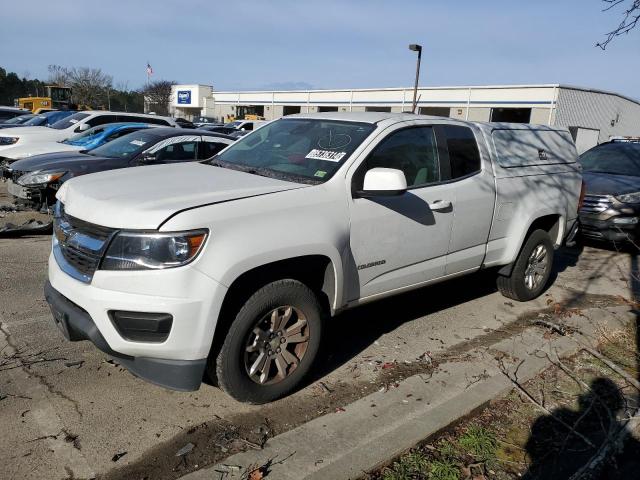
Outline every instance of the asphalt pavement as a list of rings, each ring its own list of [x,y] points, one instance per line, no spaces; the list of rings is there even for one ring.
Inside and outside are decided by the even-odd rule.
[[[348,311],[331,320],[319,365],[306,386],[292,396],[269,405],[251,406],[235,402],[215,387],[204,383],[199,391],[187,393],[169,391],[137,379],[87,342],[68,343],[54,325],[42,293],[50,247],[48,235],[0,240],[0,426],[0,478],[43,479],[98,478],[176,478],[188,472],[219,462],[237,451],[260,447],[268,439],[340,408],[425,368],[425,359],[462,355],[467,347],[496,342],[513,325],[556,302],[579,307],[618,305],[631,295],[636,259],[632,249],[626,252],[590,247],[563,250],[557,254],[554,285],[538,300],[523,304],[508,300],[496,292],[492,274],[476,274]],[[187,455],[175,455],[187,449]]]

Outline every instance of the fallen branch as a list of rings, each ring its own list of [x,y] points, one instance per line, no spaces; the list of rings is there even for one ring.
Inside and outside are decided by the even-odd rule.
[[[545,407],[539,402],[516,380],[509,375],[504,365],[500,365],[500,370],[523,395],[534,405],[566,428],[577,437],[592,448],[597,448],[587,437],[578,432],[571,426]]]
[[[620,428],[612,432],[600,446],[595,454],[590,460],[571,476],[569,480],[579,480],[585,478],[591,478],[596,471],[601,467],[603,463],[615,453],[620,451],[624,445],[624,441],[631,433],[639,422],[635,417],[640,413],[640,409],[636,410],[631,418],[621,423]]]
[[[580,342],[580,348],[600,360],[612,370],[622,377],[631,385],[640,391],[640,382],[627,373],[619,366],[596,350]],[[562,335],[565,336],[569,333],[576,332],[585,335],[578,329],[572,328],[546,321],[537,319],[535,323],[545,326]]]
[[[582,350],[584,350],[604,363],[612,370],[622,377],[631,385],[640,391],[640,382],[627,373],[623,369],[613,362],[596,350],[592,348],[587,346],[581,345]]]

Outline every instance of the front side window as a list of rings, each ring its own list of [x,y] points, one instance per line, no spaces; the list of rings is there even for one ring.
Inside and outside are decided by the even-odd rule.
[[[98,126],[77,134],[73,136],[69,139],[63,143],[70,143],[79,141],[84,142],[88,142],[94,139],[98,135],[102,134],[106,127],[104,126]]]
[[[186,141],[170,144],[154,152],[156,161],[161,162],[188,161],[196,160],[196,155],[198,142],[193,140],[191,141]]]
[[[209,162],[214,165],[246,171],[257,174],[305,183],[321,183],[329,179],[341,166],[357,148],[376,128],[373,124],[355,122],[300,118],[285,118],[268,124],[243,137]]]
[[[455,179],[467,176],[480,171],[481,167],[481,161],[476,140],[472,130],[467,127],[450,125],[443,125],[443,131],[446,141],[450,164],[451,172],[451,179]]]
[[[114,115],[99,115],[92,118],[86,122],[86,123],[92,127],[100,125],[106,125],[104,124],[114,123],[118,121],[117,117]]]
[[[89,117],[89,114],[80,112],[67,116],[57,121],[49,127],[60,130],[65,129],[71,127],[75,125],[79,122]],[[54,113],[63,113],[61,112],[51,112]],[[52,121],[52,119],[49,120]]]
[[[408,188],[440,182],[440,174],[438,153],[434,131],[432,127],[412,127],[396,131],[385,137],[365,161],[364,167],[361,167],[357,178],[357,182],[363,182],[365,172],[374,168],[391,168],[401,170],[405,175]]]
[[[200,143],[200,149],[198,157],[200,159],[207,159],[212,157],[221,151],[228,146],[228,143],[224,143],[220,141],[210,140],[205,138],[205,140]]]

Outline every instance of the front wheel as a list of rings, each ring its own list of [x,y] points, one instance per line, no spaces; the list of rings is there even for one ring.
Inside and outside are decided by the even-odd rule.
[[[543,230],[535,230],[530,234],[521,250],[509,276],[498,275],[497,286],[502,295],[518,301],[527,301],[538,297],[544,289],[549,279],[553,263],[554,251],[552,242],[547,232]]]
[[[247,300],[238,313],[229,330],[217,357],[209,362],[209,369],[214,369],[220,387],[237,400],[257,404],[269,402],[286,395],[295,389],[310,369],[317,354],[322,334],[323,310],[316,294],[304,284],[295,280],[287,279],[270,283],[257,291]]]

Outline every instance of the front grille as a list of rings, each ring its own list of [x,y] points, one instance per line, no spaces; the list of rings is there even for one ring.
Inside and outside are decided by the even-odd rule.
[[[597,195],[587,194],[584,198],[583,206],[580,210],[580,213],[589,214],[596,214],[601,213],[610,208],[613,203],[611,195]]]
[[[90,282],[101,260],[110,239],[116,230],[111,228],[100,226],[81,220],[66,214],[61,206],[56,213],[54,221],[54,254],[62,270],[71,276],[86,283]]]

